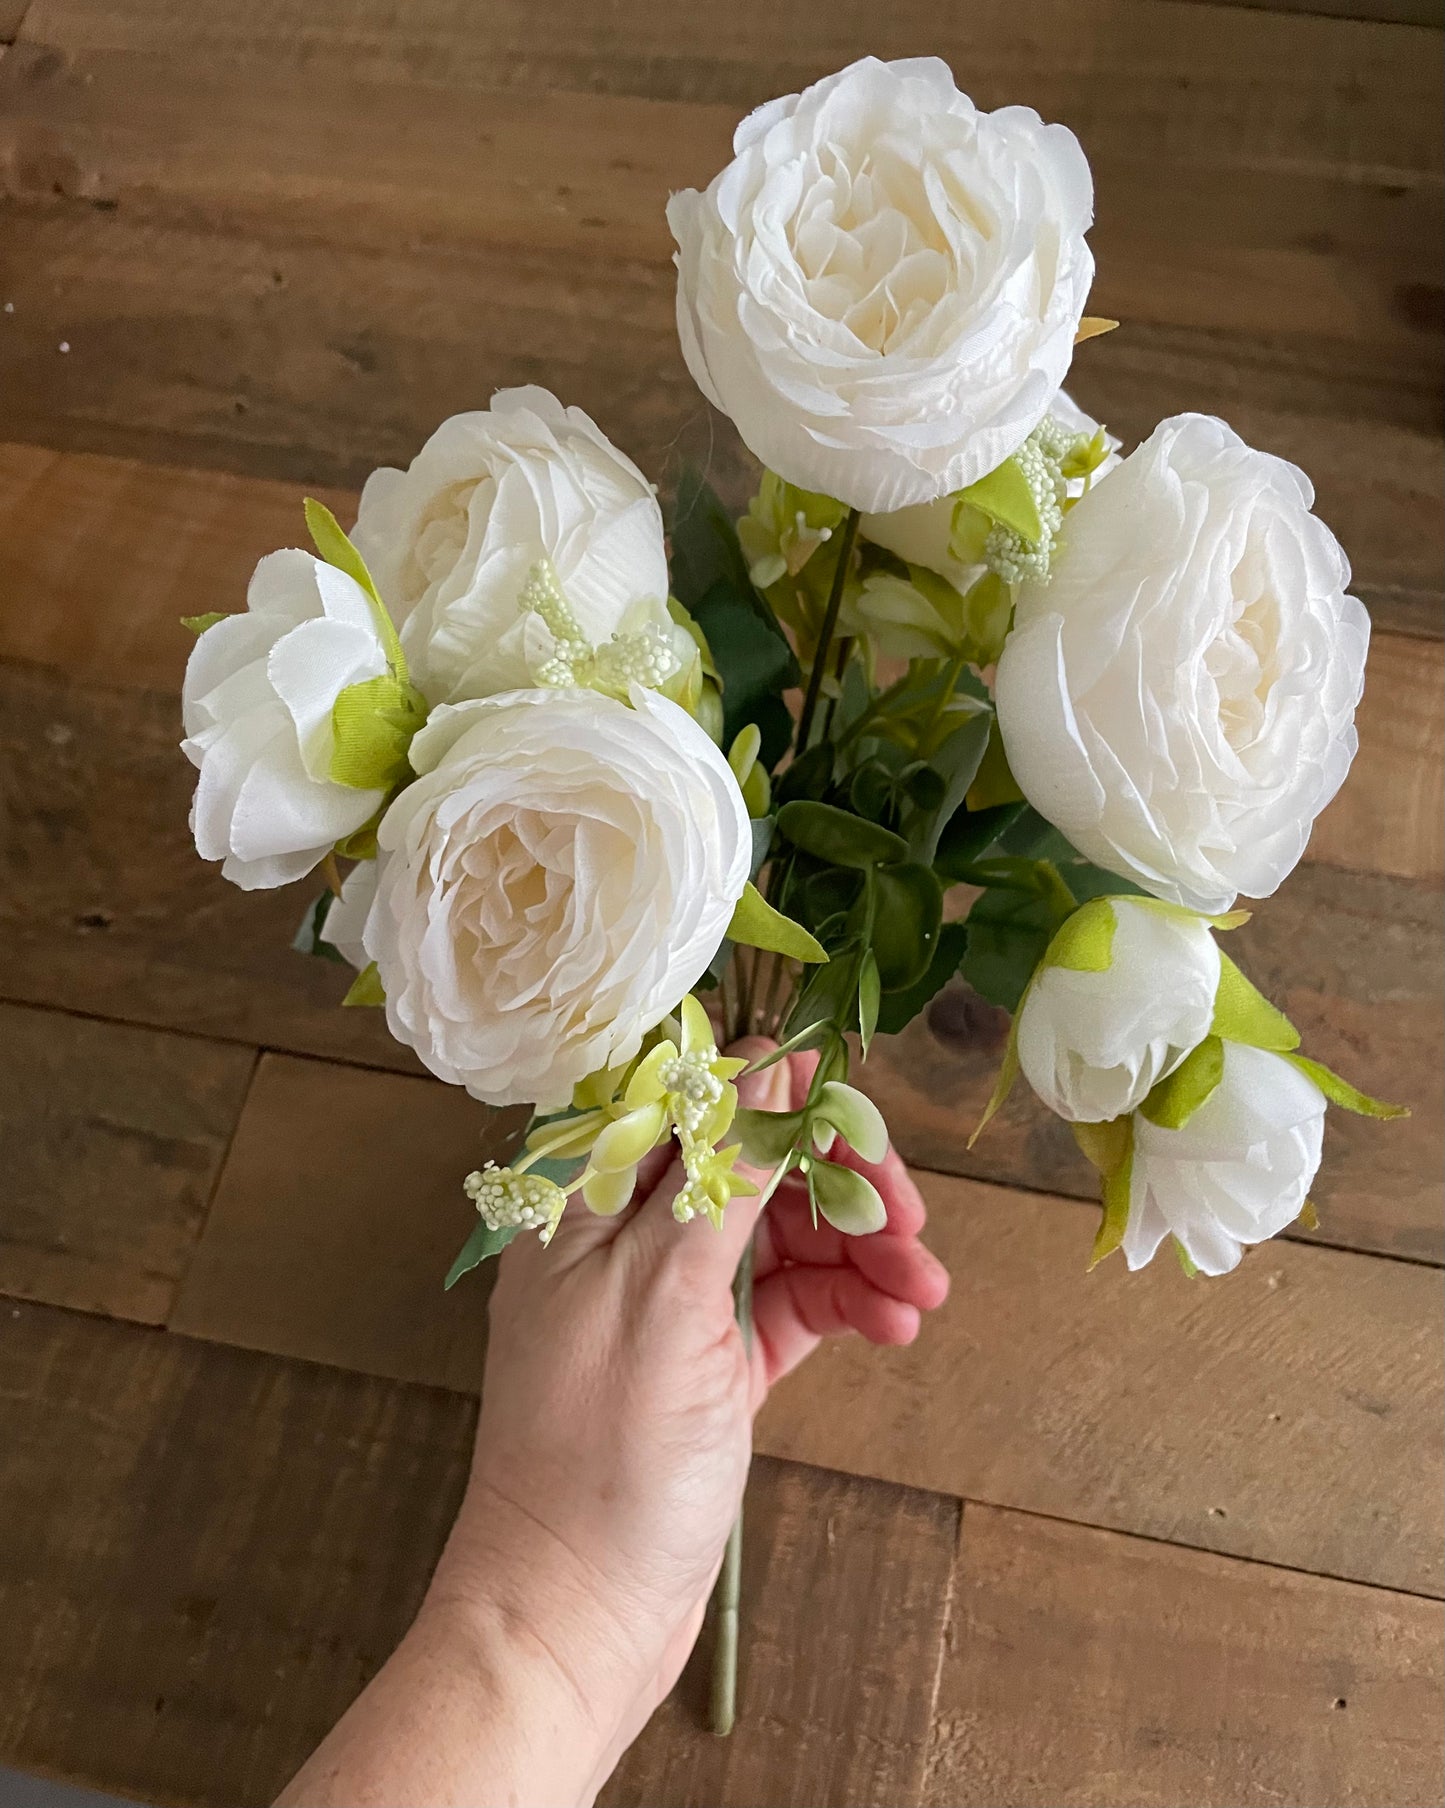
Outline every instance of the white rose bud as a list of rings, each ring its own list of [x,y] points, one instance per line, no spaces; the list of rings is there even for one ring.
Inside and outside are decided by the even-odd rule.
[[[368,596],[351,577],[301,550],[275,551],[260,561],[250,582],[245,613],[223,617],[201,633],[190,655],[183,688],[184,753],[201,770],[191,811],[191,828],[202,858],[223,861],[222,874],[245,890],[288,884],[309,872],[339,839],[362,827],[383,803],[384,790],[356,788],[331,780],[333,705],[344,688],[386,673],[387,661]]]
[[[1019,106],[983,113],[956,88],[947,64],[931,57],[887,63],[867,57],[802,92],[770,102],[743,121],[734,137],[735,160],[702,192],[674,194],[667,215],[679,248],[678,324],[685,359],[696,381],[763,463],[793,483],[872,512],[896,510],[962,489],[1008,458],[1041,420],[1067,369],[1094,267],[1084,236],[1092,220],[1092,180],[1074,134]]]
[[[1227,910],[1238,894],[1268,897],[1299,861],[1315,817],[1338,791],[1357,749],[1353,715],[1362,690],[1370,623],[1361,602],[1346,593],[1350,567],[1336,539],[1310,511],[1313,488],[1296,467],[1248,447],[1221,420],[1188,414],[1167,421],[1069,513],[1049,581],[1023,585],[997,676],[999,722],[1013,774],[1031,803],[1092,861],[1165,898],[1209,914]]]
[[[632,706],[595,692],[528,690],[436,710],[411,745],[410,760],[420,776],[397,797],[379,826],[376,878],[349,885],[326,930],[352,957],[375,961],[384,990],[389,1027],[434,1073],[488,1103],[560,1108],[585,1076],[632,1060],[645,1034],[675,1008],[715,955],[748,879],[753,835],[741,793],[723,755],[682,708],[636,686]],[[357,939],[356,915],[372,885],[373,894]]]
[[[366,481],[352,538],[398,623],[413,679],[432,702],[457,702],[535,683],[540,667],[558,650],[545,624],[522,604],[523,592],[537,567],[550,565],[585,642],[598,648],[624,629],[670,631],[666,602],[669,586],[661,513],[651,485],[580,409],[565,407],[548,391],[532,387],[496,393],[489,409],[454,416],[436,430],[406,470],[379,469]]]
[[[1241,1044],[1224,1043],[1221,1082],[1180,1129],[1161,1128],[1139,1114],[1134,1119],[1128,1219],[1122,1246],[1129,1269],[1138,1270],[1150,1260],[1165,1236],[1172,1233],[1198,1270],[1209,1275],[1223,1274],[1238,1265],[1243,1247],[1274,1236],[1301,1215],[1320,1162],[1326,1099],[1319,1087],[1285,1056]]]
[[[1105,968],[1044,963],[1031,983],[1018,1016],[1017,1051],[1022,1072],[1041,1101],[1070,1122],[1099,1123],[1136,1110],[1159,1079],[1168,1076],[1210,1032],[1222,965],[1219,948],[1204,917],[1185,918],[1124,897],[1086,903],[1071,921],[1077,934],[1080,921],[1098,930],[1109,960]]]

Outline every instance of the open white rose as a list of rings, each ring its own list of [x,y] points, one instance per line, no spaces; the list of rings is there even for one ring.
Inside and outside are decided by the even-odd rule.
[[[223,875],[244,889],[271,888],[296,880],[312,869],[337,840],[362,827],[380,806],[385,792],[338,784],[329,777],[333,749],[332,708],[342,689],[386,672],[386,658],[367,595],[352,578],[300,549],[274,551],[259,562],[249,585],[246,612],[218,620],[201,634],[189,658],[183,689],[184,752],[200,772],[191,812],[191,827],[202,858],[223,861]]]
[[[684,355],[695,380],[763,463],[797,485],[876,513],[934,500],[976,480],[1008,457],[1042,418],[1067,369],[1094,267],[1084,236],[1092,219],[1092,181],[1074,134],[1020,106],[982,113],[956,87],[947,64],[931,57],[887,63],[867,57],[802,92],[770,102],[743,121],[734,137],[735,160],[701,193],[691,189],[672,196],[667,215],[679,248],[678,324]]]
[[[1370,623],[1361,603],[1346,593],[1350,568],[1336,539],[1310,511],[1314,493],[1305,475],[1280,459],[1251,449],[1220,420],[1187,414],[1167,421],[1069,513],[1049,581],[1023,585],[996,679],[999,722],[1012,771],[1029,801],[1089,859],[1158,895],[1210,914],[1226,910],[1238,894],[1269,896],[1299,861],[1314,819],[1340,788],[1357,748],[1353,717],[1362,689]]]
[[[1113,913],[1110,963],[1105,970],[1078,970],[1065,965],[1045,965],[1034,977],[1018,1016],[1017,1047],[1021,1069],[1036,1094],[1058,1115],[1072,1122],[1100,1123],[1137,1109],[1157,1081],[1172,1073],[1210,1031],[1220,974],[1220,952],[1205,918],[1182,918],[1123,897],[1087,904],[1085,911]]]
[[[383,468],[366,480],[352,537],[398,623],[413,679],[431,702],[455,702],[531,685],[555,644],[543,622],[520,607],[521,594],[534,567],[550,562],[584,639],[599,647],[620,630],[643,630],[651,621],[667,633],[668,577],[661,512],[649,482],[580,409],[564,407],[549,391],[530,387],[497,392],[489,409],[453,416],[434,432],[406,470]]]
[[[1181,1129],[1164,1129],[1135,1116],[1129,1214],[1122,1246],[1130,1270],[1146,1265],[1167,1233],[1174,1235],[1200,1272],[1216,1276],[1237,1266],[1243,1245],[1257,1243],[1278,1233],[1299,1216],[1320,1163],[1326,1100],[1319,1088],[1284,1056],[1241,1044],[1225,1043],[1223,1076],[1218,1086]]]
[[[724,757],[691,716],[655,693],[634,686],[631,706],[591,691],[519,691],[436,710],[410,747],[417,778],[394,802],[381,822],[375,889],[358,933],[367,880],[327,920],[328,939],[377,963],[390,1030],[436,1074],[489,1103],[560,1107],[587,1074],[632,1059],[644,1034],[675,1009],[717,951],[748,878],[753,838],[743,798]]]

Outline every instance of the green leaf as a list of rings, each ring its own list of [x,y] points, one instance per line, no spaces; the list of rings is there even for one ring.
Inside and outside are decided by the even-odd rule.
[[[1019,818],[1027,806],[1020,802],[977,810],[971,803],[954,815],[943,831],[934,859],[935,870],[945,883],[956,882],[955,870],[967,870],[996,846],[1002,834]]]
[[[337,696],[332,712],[333,748],[328,774],[335,783],[363,790],[386,790],[403,781],[410,771],[406,757],[412,738],[426,720],[426,704],[419,691],[388,673],[349,686]]]
[[[913,861],[876,868],[873,875],[874,893],[871,947],[877,960],[882,988],[887,993],[915,985],[928,970],[936,947],[942,920],[943,897],[941,884],[928,866]],[[855,906],[855,919],[863,906]]]
[[[845,1034],[855,1027],[860,972],[865,951],[859,943],[851,942],[832,950],[829,963],[814,970],[793,1009],[785,1027],[786,1038],[793,1038],[805,1029],[818,1024],[834,1025]]]
[[[1074,912],[1056,933],[1046,950],[1045,965],[1073,971],[1102,972],[1109,970],[1112,963],[1112,951],[1117,922],[1116,914],[1108,900],[1091,900]]]
[[[1015,456],[1010,458],[960,493],[963,499],[1001,525],[1017,533],[1028,542],[1037,544],[1042,537],[1043,529],[1037,503],[1027,479]]]
[[[858,1014],[861,1051],[865,1059],[873,1036],[878,1025],[881,1001],[881,983],[877,959],[870,948],[864,955],[858,980]]]
[[[479,1220],[450,1267],[444,1281],[444,1290],[450,1290],[460,1278],[483,1262],[500,1253],[519,1233],[523,1227],[513,1225],[494,1230]]]
[[[933,863],[944,829],[962,805],[978,770],[988,744],[993,723],[992,714],[981,712],[951,732],[930,757],[929,766],[942,782],[940,795],[932,808],[916,810],[906,825],[910,857],[926,864]]]
[[[785,1113],[742,1107],[734,1115],[731,1136],[741,1145],[744,1159],[756,1167],[772,1170],[792,1151],[802,1134],[805,1115],[801,1110]]]
[[[230,618],[226,612],[213,611],[179,618],[181,625],[198,637],[218,622]]]
[[[1393,1120],[1411,1116],[1409,1108],[1384,1102],[1363,1093],[1323,1064],[1302,1055],[1290,1053],[1284,1056],[1317,1086],[1329,1102],[1353,1113],[1381,1120]]]
[[[982,1115],[968,1139],[966,1146],[970,1151],[994,1117],[1007,1101],[1021,1070],[1018,1049],[1018,1024],[1024,1002],[1021,998],[1018,1009],[1013,1013],[1003,1055],[993,1088]],[[1026,1000],[1028,989],[1026,985],[1024,995]]]
[[[348,965],[345,957],[335,945],[322,938],[321,931],[334,897],[329,887],[307,908],[292,940],[291,947],[296,952],[319,957],[341,965]]]
[[[876,1027],[880,1033],[897,1034],[922,1011],[957,972],[962,959],[967,938],[967,925],[961,921],[942,923],[927,971],[913,985],[891,991],[881,999]]]
[[[1218,1087],[1224,1073],[1224,1046],[1219,1036],[1212,1034],[1204,1039],[1174,1072],[1156,1084],[1139,1108],[1143,1116],[1159,1127],[1172,1130],[1182,1129]]]
[[[787,957],[809,963],[824,963],[830,958],[814,937],[804,928],[772,907],[750,881],[737,904],[726,935],[731,942],[782,954]]]
[[[1229,956],[1220,952],[1220,976],[1211,1028],[1213,1034],[1226,1040],[1280,1053],[1290,1052],[1300,1047],[1300,1035],[1291,1022],[1255,988]]]
[[[819,743],[794,759],[779,776],[775,791],[775,799],[779,805],[805,799],[820,799],[829,787],[833,775],[834,749],[830,744]]]
[[[809,1163],[808,1176],[809,1195],[816,1210],[836,1229],[850,1236],[873,1234],[885,1228],[887,1221],[887,1209],[876,1187],[865,1176],[853,1169],[816,1157]]]
[[[883,863],[904,861],[909,853],[905,840],[891,831],[832,805],[806,800],[786,803],[778,813],[777,830],[796,846],[829,864],[863,870]]]
[[[343,1006],[372,1007],[385,1005],[385,994],[376,963],[371,962],[359,972],[341,1002]]]
[[[761,761],[770,771],[792,741],[792,720],[781,700],[782,693],[799,682],[799,667],[775,614],[754,587],[732,520],[709,485],[693,470],[684,471],[679,481],[671,522],[672,588],[705,635],[721,682],[724,713],[723,740],[727,746],[749,722],[758,728],[762,738]]]

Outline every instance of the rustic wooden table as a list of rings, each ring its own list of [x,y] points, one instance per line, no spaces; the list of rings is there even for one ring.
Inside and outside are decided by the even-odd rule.
[[[700,1732],[691,1678],[627,1757],[609,1802],[672,1804],[1423,1804],[1441,1801],[1440,1216],[1442,1028],[1441,41],[1430,0],[1328,0],[1332,17],[1154,0],[907,0],[685,7],[451,0],[0,0],[0,779],[0,1760],[169,1804],[265,1801],[385,1655],[416,1604],[460,1490],[482,1354],[482,1288],[437,1289],[470,1216],[456,1181],[477,1160],[478,1108],[419,1073],[365,1013],[338,1011],[339,972],[288,953],[299,894],[238,894],[194,858],[185,827],[190,772],[176,750],[182,613],[235,606],[254,558],[299,536],[303,485],[344,508],[370,466],[408,458],[435,422],[509,382],[540,380],[581,404],[659,480],[687,453],[739,501],[747,467],[686,376],[674,338],[665,194],[716,169],[741,111],[863,53],[942,52],[983,105],[1023,99],[1078,129],[1098,179],[1096,310],[1126,324],[1079,354],[1074,393],[1131,438],[1179,408],[1208,408],[1312,471],[1377,624],[1357,769],[1292,882],[1240,935],[1245,958],[1323,1058],[1417,1113],[1392,1129],[1332,1120],[1317,1231],[1265,1246],[1228,1282],[1190,1284],[1167,1262],[1131,1279],[1114,1262],[1086,1279],[1089,1180],[1066,1137],[1020,1102],[974,1155],[963,1146],[998,1054],[993,1014],[952,993],[870,1069],[901,1146],[919,1167],[955,1296],[912,1351],[836,1347],[781,1390],[763,1417],[751,1491],[742,1728],[727,1745]]]

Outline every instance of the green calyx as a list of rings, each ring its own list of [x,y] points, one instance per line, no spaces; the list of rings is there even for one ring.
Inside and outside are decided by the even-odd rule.
[[[311,497],[304,501],[305,521],[320,559],[351,577],[365,593],[371,605],[375,623],[391,674],[404,685],[408,680],[407,665],[397,631],[364,560],[330,510]]]
[[[1300,1035],[1291,1022],[1259,992],[1229,957],[1220,952],[1220,976],[1211,1028],[1214,1037],[1280,1053],[1290,1053],[1299,1047]]]
[[[1100,898],[1084,903],[1068,917],[1049,943],[1042,965],[1046,969],[1052,967],[1084,972],[1104,972],[1110,968],[1117,920],[1111,898]]]
[[[395,627],[366,564],[330,510],[311,497],[304,502],[305,520],[320,559],[349,576],[366,594],[388,667],[386,674],[349,686],[336,697],[332,712],[333,748],[328,775],[334,783],[362,790],[388,790],[410,776],[406,756],[412,738],[427,718],[427,705],[419,690],[410,683],[406,659]]]
[[[1284,1057],[1317,1086],[1329,1102],[1356,1114],[1387,1121],[1411,1116],[1409,1108],[1378,1100],[1354,1087],[1323,1064],[1297,1053],[1290,1053]]]
[[[1175,1070],[1155,1085],[1139,1108],[1142,1115],[1157,1127],[1174,1130],[1182,1129],[1219,1086],[1224,1073],[1224,1045],[1219,1035],[1211,1034],[1205,1038]]]
[[[387,790],[409,777],[408,751],[413,737],[427,719],[426,701],[415,687],[389,672],[347,687],[337,696],[332,711],[333,749],[328,773],[333,782],[361,790]]]
[[[372,962],[357,973],[356,977],[341,1002],[344,1007],[379,1007],[385,1004],[385,994],[376,963]]]
[[[1090,1271],[1121,1245],[1127,1228],[1131,1194],[1133,1158],[1133,1121],[1129,1116],[1100,1123],[1076,1123],[1071,1126],[1076,1142],[1085,1156],[1100,1173],[1102,1180],[1102,1219],[1087,1266]]]
[[[229,618],[226,612],[211,611],[205,613],[179,618],[181,624],[198,638],[218,622]]]

